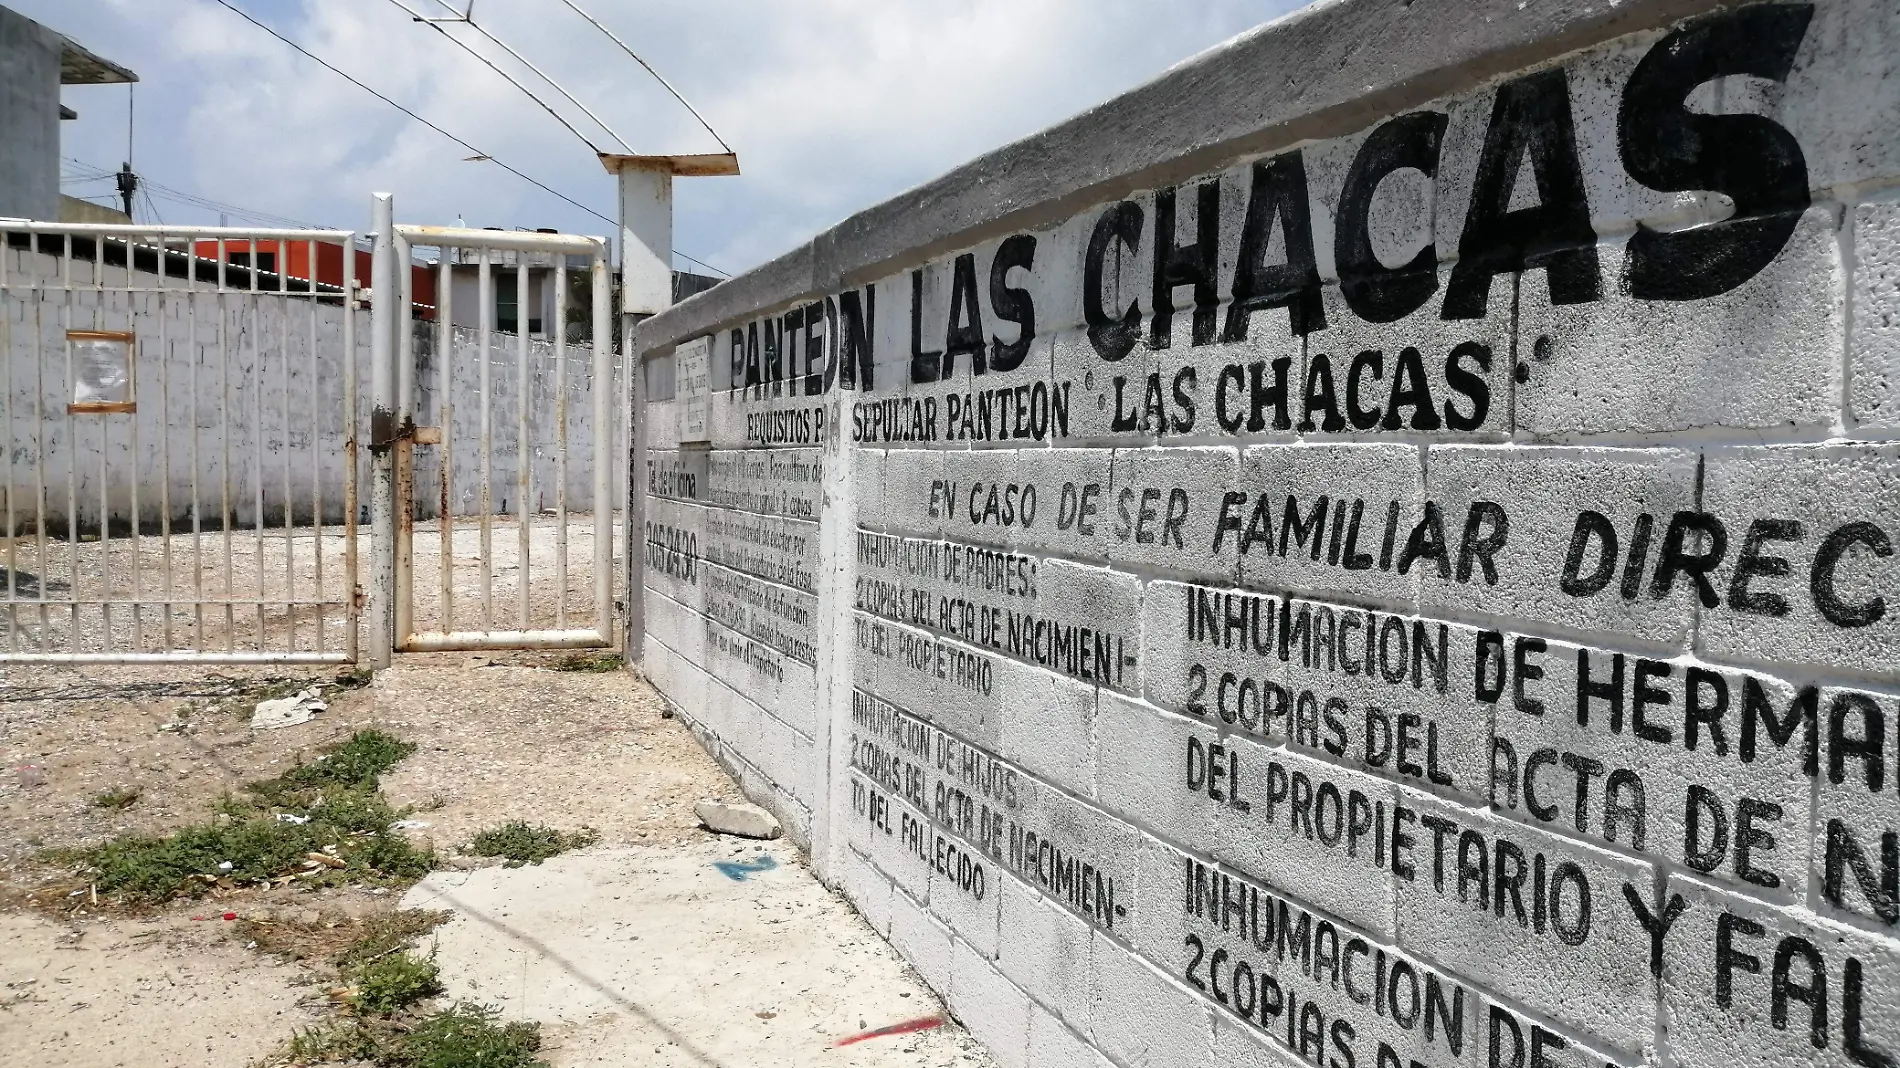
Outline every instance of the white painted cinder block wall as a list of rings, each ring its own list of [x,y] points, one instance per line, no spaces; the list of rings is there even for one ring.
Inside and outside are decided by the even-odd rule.
[[[973,162],[639,327],[649,383],[665,383],[676,345],[712,340],[709,440],[681,442],[679,390],[645,401],[644,669],[755,797],[779,811],[817,864],[1007,1065],[1406,1067],[1893,1065],[1900,1054],[1900,554],[1900,7],[1861,1],[1739,6],[1641,1],[1603,10],[1342,0],[1254,31],[1070,122]]]
[[[103,508],[114,528],[127,527],[135,510],[148,534],[168,515],[175,529],[188,529],[195,502],[205,522],[215,523],[224,505],[226,471],[232,523],[251,527],[261,506],[266,525],[283,524],[287,485],[291,522],[303,526],[319,510],[325,523],[341,523],[345,498],[344,309],[341,305],[237,288],[220,295],[209,280],[160,279],[150,271],[134,270],[129,293],[126,268],[78,258],[70,265],[57,255],[22,247],[6,247],[8,291],[0,295],[0,432],[10,460],[8,481],[0,484],[0,513],[11,499],[14,530],[30,533],[43,517],[49,533],[63,536],[73,515],[82,531],[96,529]],[[564,358],[550,339],[528,339],[530,473],[536,511],[553,511],[565,470],[565,505],[570,512],[592,511],[594,458],[591,344],[567,343]],[[453,515],[480,514],[481,366],[484,357],[478,330],[456,327],[448,387],[453,404],[443,406],[436,324],[414,322],[418,421],[439,426],[445,406],[451,415],[449,441],[455,455],[449,506]],[[67,329],[130,331],[136,335],[136,413],[68,415]],[[518,507],[516,477],[520,445],[517,362],[522,356],[519,335],[493,333],[488,345],[491,505],[497,513]],[[356,427],[367,429],[370,406],[370,311],[355,309]],[[432,518],[440,511],[440,448],[417,449],[417,518]],[[366,500],[371,458],[364,449],[357,456],[359,500]],[[616,421],[606,456],[625,455],[625,428]],[[564,369],[566,405],[561,412],[554,387]],[[566,465],[556,442],[566,435]]]

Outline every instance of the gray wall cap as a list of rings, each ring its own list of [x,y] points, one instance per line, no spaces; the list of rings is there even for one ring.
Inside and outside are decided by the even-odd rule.
[[[789,252],[644,321],[636,328],[639,350],[652,354],[736,320],[884,275],[998,235],[1033,228],[1130,191],[1179,180],[1276,147],[1353,132],[1406,109],[1623,35],[1725,6],[1717,0],[1598,0],[1586,3],[1537,0],[1322,0],[1201,52],[1144,84],[1048,129],[1007,145],[847,219]]]

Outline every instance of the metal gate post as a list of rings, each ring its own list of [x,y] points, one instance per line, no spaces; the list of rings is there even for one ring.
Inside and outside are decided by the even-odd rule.
[[[395,540],[394,454],[396,394],[394,369],[395,333],[406,317],[406,309],[398,308],[392,194],[373,193],[371,388],[372,405],[369,438],[372,472],[370,491],[372,541],[369,604],[364,619],[368,629],[367,666],[378,669],[390,667],[394,642]]]

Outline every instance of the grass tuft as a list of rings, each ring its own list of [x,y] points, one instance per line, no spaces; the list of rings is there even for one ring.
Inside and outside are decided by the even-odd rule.
[[[542,1044],[538,1024],[523,1022],[497,1023],[497,1010],[465,1002],[420,1019],[385,1052],[379,1062],[397,1068],[545,1068],[545,1063],[534,1056]]]
[[[474,836],[467,851],[477,856],[505,858],[507,867],[518,867],[528,863],[536,864],[566,851],[585,847],[598,841],[598,833],[591,828],[584,827],[575,832],[567,833],[545,826],[516,820],[483,830]]]
[[[432,959],[419,958],[408,952],[399,950],[370,960],[349,970],[348,978],[354,990],[349,1001],[358,1012],[388,1016],[426,998],[443,992],[437,966]]]
[[[573,653],[560,657],[552,666],[553,670],[567,672],[596,673],[606,673],[622,670],[625,666],[623,655],[616,653],[597,654],[585,653]]]
[[[91,807],[115,811],[123,811],[139,801],[142,795],[142,788],[138,786],[112,788],[101,792],[93,797],[90,802]]]
[[[278,1064],[305,1065],[351,1061],[372,1063],[380,1068],[547,1068],[546,1063],[535,1056],[542,1044],[539,1024],[528,1022],[499,1023],[497,1010],[466,1001],[438,1011],[415,1017],[390,1019],[347,1019],[297,1032],[274,1058]]]

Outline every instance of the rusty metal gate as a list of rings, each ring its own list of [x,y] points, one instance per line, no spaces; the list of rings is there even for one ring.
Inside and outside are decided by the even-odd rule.
[[[356,242],[351,232],[0,221],[0,436],[7,465],[0,519],[0,662],[349,662],[357,659]]]
[[[378,245],[378,282],[398,291],[392,300],[376,300],[376,345],[388,344],[393,379],[386,453],[393,511],[378,527],[379,540],[387,526],[389,557],[375,581],[388,584],[393,651],[612,647],[617,644],[613,579],[618,536],[613,498],[618,453],[607,245],[604,239],[554,233],[385,225],[390,200],[378,197],[376,230],[391,237]],[[416,287],[433,289],[432,321],[410,318]]]

